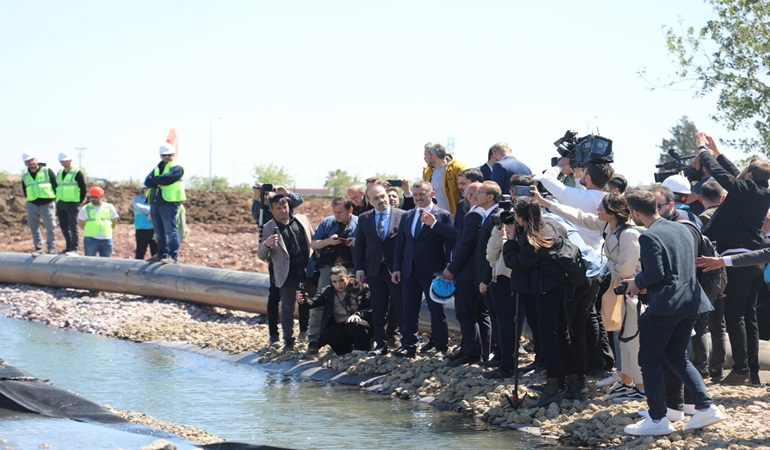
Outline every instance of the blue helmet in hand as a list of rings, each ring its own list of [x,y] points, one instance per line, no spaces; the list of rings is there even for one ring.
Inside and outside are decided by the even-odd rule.
[[[435,302],[441,304],[446,304],[454,300],[455,286],[454,280],[449,280],[438,274],[433,280],[430,287],[430,298]]]

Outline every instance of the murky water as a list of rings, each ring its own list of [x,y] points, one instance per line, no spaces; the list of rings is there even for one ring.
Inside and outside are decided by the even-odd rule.
[[[89,400],[121,409],[143,412],[164,420],[203,428],[229,441],[299,448],[399,448],[440,447],[445,449],[490,448],[534,448],[537,441],[520,433],[464,419],[454,413],[439,412],[431,407],[362,392],[355,388],[303,380],[271,374],[254,367],[230,363],[198,354],[146,344],[139,344],[52,328],[29,322],[0,318],[0,358],[38,377],[50,379],[55,385],[77,392]],[[0,437],[16,446],[5,446],[0,439],[0,448],[27,448],[23,422],[34,422],[39,429],[65,429],[46,440],[55,448],[78,448],[65,446],[73,440],[57,440],[57,436],[78,435],[76,428],[84,425],[73,422],[14,414],[0,415]],[[110,436],[103,441],[124,444],[118,437]],[[80,447],[104,448],[100,443],[90,443]],[[125,442],[124,448],[133,448],[132,443]]]

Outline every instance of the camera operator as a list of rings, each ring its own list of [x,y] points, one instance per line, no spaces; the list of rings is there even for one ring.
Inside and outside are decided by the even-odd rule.
[[[561,166],[555,166],[548,169],[541,175],[534,176],[559,202],[586,212],[593,212],[597,210],[604,195],[604,188],[614,173],[611,164],[591,161],[587,163],[583,169],[576,170],[577,175],[582,175],[579,180],[579,184],[585,188],[570,187],[559,181],[558,176],[561,172]],[[602,240],[600,232],[579,227],[577,228],[585,242],[597,251],[601,251]],[[569,157],[563,157],[559,164],[569,163]]]
[[[672,433],[674,429],[667,416],[665,387],[663,369],[664,363],[672,370],[694,396],[694,403],[697,410],[683,430],[699,429],[726,419],[725,415],[713,403],[707,392],[703,379],[689,360],[687,350],[693,326],[698,315],[713,310],[709,300],[697,280],[695,266],[695,245],[685,225],[663,219],[658,213],[659,207],[654,193],[636,189],[625,195],[634,222],[643,224],[647,229],[639,238],[641,264],[642,270],[633,278],[624,280],[629,284],[625,294],[632,296],[647,292],[648,306],[639,319],[639,335],[640,343],[639,358],[649,406],[649,417],[623,428],[626,433],[637,435],[664,435]]]
[[[600,231],[604,237],[604,253],[607,258],[606,269],[610,278],[608,287],[602,297],[603,314],[603,325],[613,331],[621,331],[618,336],[620,352],[619,371],[606,379],[597,382],[597,387],[612,386],[605,398],[615,398],[619,400],[638,400],[644,398],[645,391],[638,362],[639,341],[636,337],[638,326],[639,299],[631,297],[618,296],[613,290],[621,284],[621,280],[632,276],[639,271],[639,229],[629,225],[629,212],[625,198],[620,194],[612,193],[605,196],[595,214],[589,213],[564,205],[551,202],[535,191],[535,198],[538,203],[570,223]],[[575,298],[569,305],[569,311],[573,344],[583,371],[587,368],[588,347],[586,343],[585,331],[590,312],[599,290],[599,276],[589,277],[587,285],[576,291]]]
[[[349,269],[353,269],[353,260],[352,251],[357,233],[358,217],[352,214],[353,208],[352,201],[348,198],[337,197],[331,200],[332,215],[325,218],[320,222],[314,233],[310,246],[315,251],[314,256],[316,260],[315,269],[319,274],[318,281],[318,292],[330,285],[330,271],[336,264]],[[312,354],[316,353],[320,347],[319,342],[322,314],[323,310],[311,309],[310,313],[308,331],[308,353]]]
[[[770,175],[770,163],[754,158],[745,169],[741,172],[719,151],[713,139],[704,133],[698,133],[695,140],[699,148],[696,158],[706,170],[729,194],[709,222],[703,233],[715,242],[720,255],[725,256],[758,249],[763,245],[761,231],[770,203],[770,191],[767,186]],[[759,286],[762,281],[762,266],[750,266],[738,268],[730,266],[727,270],[728,283],[725,292],[725,320],[734,360],[732,371],[722,380],[722,384],[759,384],[758,333],[756,314],[756,305]]]
[[[253,198],[251,210],[252,218],[255,220],[261,232],[266,223],[273,219],[273,216],[269,204],[269,199],[276,194],[278,189],[281,188],[281,195],[285,196],[291,212],[303,202],[303,198],[298,194],[289,192],[282,186],[274,186],[270,184],[257,182],[253,186]],[[273,263],[269,259],[268,266],[270,285],[268,292],[267,311],[267,316],[269,336],[269,346],[276,347],[280,345],[280,339],[278,329],[280,296],[279,289],[276,285]],[[265,188],[265,192],[263,192],[263,184]]]

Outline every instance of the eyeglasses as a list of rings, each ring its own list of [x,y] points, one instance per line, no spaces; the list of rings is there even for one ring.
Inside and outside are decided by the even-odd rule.
[[[662,203],[658,203],[657,205],[658,209],[665,207],[669,205],[669,202],[664,202]]]
[[[162,159],[164,157],[171,157],[174,155],[172,154],[163,154],[161,155]]]

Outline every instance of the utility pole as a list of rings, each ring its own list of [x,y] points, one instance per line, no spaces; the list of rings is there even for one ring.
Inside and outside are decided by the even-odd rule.
[[[88,148],[84,147],[75,147],[74,150],[77,151],[78,155],[78,168],[79,166],[82,170],[83,165],[82,162],[82,152]]]

